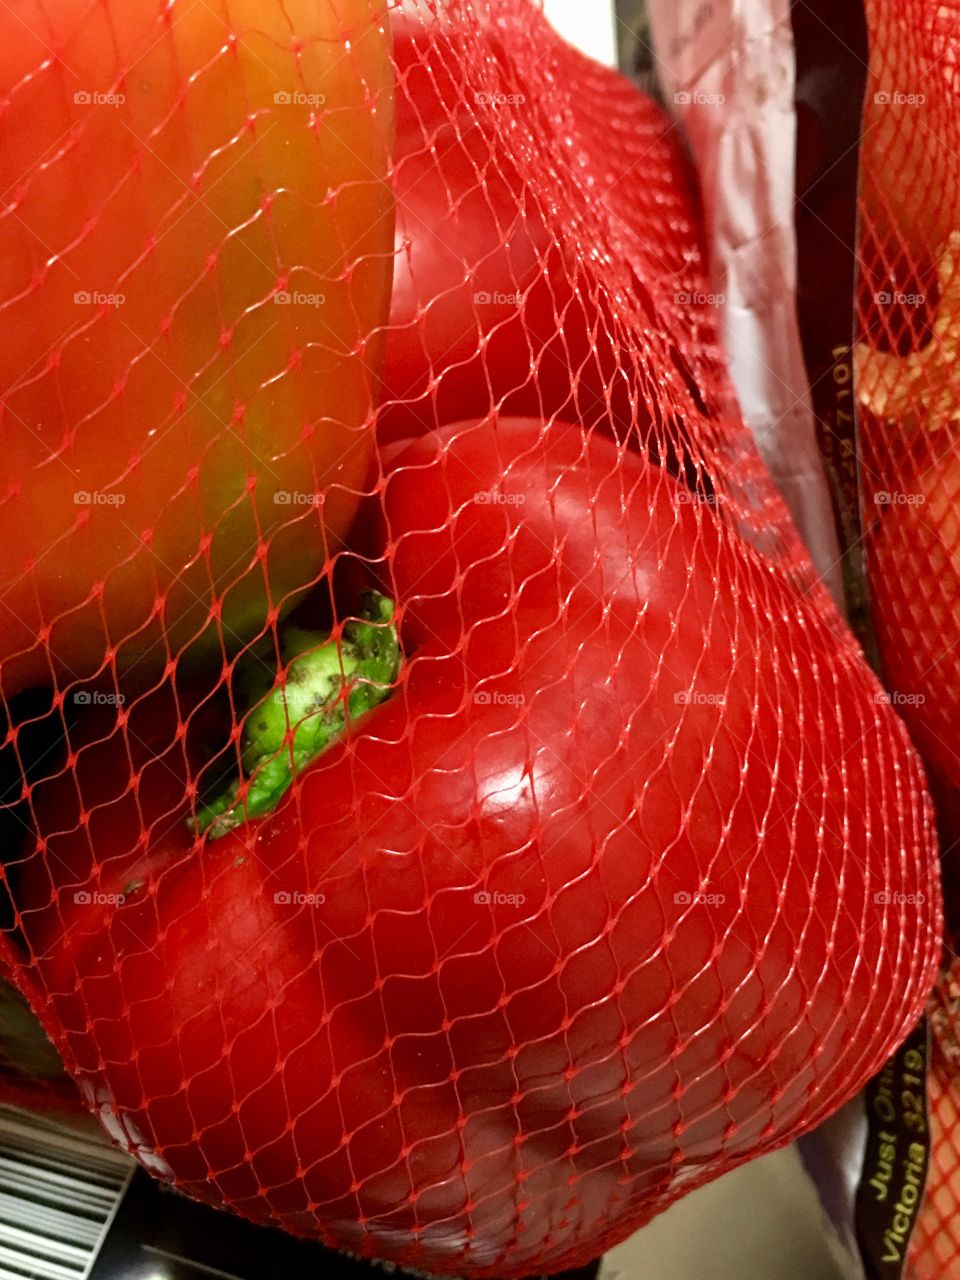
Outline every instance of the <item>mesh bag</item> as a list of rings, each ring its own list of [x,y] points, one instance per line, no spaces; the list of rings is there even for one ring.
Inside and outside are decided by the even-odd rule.
[[[3,13],[1,358],[6,364],[0,684],[5,714],[3,971],[45,1027],[84,1099],[119,1145],[192,1196],[346,1249],[446,1274],[519,1277],[588,1261],[688,1190],[814,1125],[859,1089],[914,1024],[939,959],[940,904],[931,808],[906,734],[828,600],[741,423],[724,371],[706,288],[691,175],[667,120],[627,83],[568,49],[526,0],[392,13],[393,44],[376,0],[230,0],[219,7],[31,0]]]
[[[960,830],[960,676],[955,619],[960,593],[960,443],[956,362],[960,329],[960,100],[960,8],[953,4],[872,0],[868,7],[871,53],[861,168],[861,277],[857,366],[867,563],[875,624],[887,684],[926,760],[942,838],[948,932],[947,967],[940,977],[931,1010],[932,1044],[930,1095],[932,1147],[928,1185],[914,1235],[906,1273],[918,1280],[952,1277],[960,1272],[960,1121],[957,1110],[960,1063],[960,990],[952,949],[960,923],[956,851]]]

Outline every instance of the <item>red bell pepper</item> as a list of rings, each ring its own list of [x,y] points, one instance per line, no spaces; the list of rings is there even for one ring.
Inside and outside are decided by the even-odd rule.
[[[382,585],[396,601],[405,656],[394,691],[309,764],[295,760],[296,724],[282,753],[296,779],[273,813],[238,825],[229,804],[251,794],[263,765],[261,701],[230,750],[256,772],[210,814],[202,805],[210,790],[195,744],[212,703],[192,714],[160,690],[87,747],[71,744],[76,768],[31,792],[39,843],[10,874],[28,954],[7,954],[87,1097],[119,1144],[193,1195],[346,1248],[449,1274],[514,1277],[573,1266],[598,1254],[693,1186],[792,1138],[850,1097],[901,1038],[922,1007],[936,967],[940,919],[935,847],[917,759],[854,647],[721,519],[658,469],[575,427],[508,420],[460,425],[402,448],[391,460],[372,513]],[[394,637],[384,602],[351,632],[339,700],[381,679],[362,672],[378,629],[389,668]],[[318,715],[330,718],[329,661],[324,657]]]
[[[648,428],[650,389],[654,380],[635,344],[623,340],[616,305],[597,278],[576,230],[594,244],[593,222],[635,273],[631,301],[655,313],[665,291],[675,338],[689,316],[689,338],[701,349],[715,325],[708,308],[692,305],[695,294],[708,288],[700,273],[697,208],[692,172],[667,115],[627,79],[594,63],[560,40],[533,8],[523,22],[536,23],[537,76],[525,76],[530,36],[526,30],[468,32],[444,24],[408,20],[395,23],[394,55],[397,71],[397,138],[393,168],[397,207],[395,270],[378,436],[382,442],[406,439],[428,429],[489,413],[559,416],[589,425],[606,423],[624,437],[635,423]],[[545,168],[556,145],[549,190],[533,191],[522,160],[529,148]],[[563,86],[550,106],[564,118],[562,135],[555,124],[539,128],[545,85]],[[687,291],[692,304],[678,309],[675,298]]]
[[[153,676],[171,656],[233,649],[313,582],[351,523],[373,448],[373,414],[384,327],[388,314],[394,218],[388,171],[393,139],[393,83],[385,0],[240,0],[221,7],[110,0],[98,6],[25,0],[1,16],[0,133],[4,198],[0,216],[0,380],[5,480],[0,489],[0,687],[7,698],[26,686],[89,678],[115,666]]]

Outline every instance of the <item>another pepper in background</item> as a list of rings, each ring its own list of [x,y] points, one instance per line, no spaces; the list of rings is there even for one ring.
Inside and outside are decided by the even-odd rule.
[[[697,257],[700,233],[693,172],[665,112],[624,77],[563,44],[542,18],[536,34],[555,58],[555,75],[582,87],[570,104],[564,155],[556,158],[555,190],[532,191],[522,164],[523,147],[544,146],[544,139],[525,135],[537,125],[538,103],[525,95],[523,77],[497,29],[458,31],[455,23],[397,19],[394,24],[397,77],[397,144],[392,171],[397,201],[396,262],[378,438],[386,444],[450,423],[488,414],[558,416],[647,444],[653,372],[621,332],[616,303],[598,282],[592,263],[560,235],[553,204],[573,185],[587,242],[593,219],[622,242],[622,259],[634,263],[635,291],[655,318],[660,290],[697,292],[689,264]],[[688,306],[691,329],[701,338],[714,323],[704,307]],[[668,215],[673,235],[668,240],[655,230]]]
[[[0,344],[5,482],[0,494],[0,684],[7,699],[28,684],[65,684],[119,668],[143,684],[173,657],[198,652],[221,660],[312,583],[351,523],[373,448],[373,418],[391,279],[394,214],[388,171],[393,142],[393,81],[385,0],[228,0],[220,7],[110,0],[98,6],[29,0],[1,18],[0,151],[6,205],[0,213]]]

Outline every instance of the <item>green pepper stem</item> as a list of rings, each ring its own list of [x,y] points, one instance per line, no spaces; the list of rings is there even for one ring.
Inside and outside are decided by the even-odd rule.
[[[188,825],[214,839],[249,820],[272,812],[299,772],[310,764],[358,718],[388,697],[400,670],[401,656],[392,600],[372,591],[365,598],[361,617],[345,625],[340,642],[330,635],[290,628],[284,636],[283,655],[287,665],[285,678],[254,703],[250,691],[262,689],[262,674],[249,674],[244,691],[253,705],[245,720],[241,741],[242,775],[217,796],[202,805]]]

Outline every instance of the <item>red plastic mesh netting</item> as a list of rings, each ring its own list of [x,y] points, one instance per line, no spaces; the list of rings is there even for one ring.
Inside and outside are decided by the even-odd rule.
[[[629,84],[566,48],[523,0],[393,15],[393,46],[377,0],[227,0],[215,5],[30,1],[2,12],[0,305],[6,488],[1,501],[0,688],[3,694],[4,963],[110,1135],[151,1170],[197,1197],[354,1251],[459,1275],[519,1276],[588,1260],[689,1189],[810,1127],[861,1087],[919,1015],[939,957],[939,895],[931,812],[908,738],[822,590],[737,414],[706,289],[691,176],[670,122]]]
[[[933,1056],[930,1089],[932,1148],[929,1183],[913,1241],[907,1273],[918,1280],[952,1277],[960,1272],[960,1121],[957,1110],[960,1016],[954,950],[960,900],[957,857],[960,810],[960,658],[956,621],[960,590],[960,388],[956,371],[960,316],[960,7],[928,0],[870,0],[868,13],[871,53],[861,169],[861,277],[857,365],[866,556],[874,617],[886,682],[927,763],[942,837],[948,935],[947,960],[932,1005]]]

